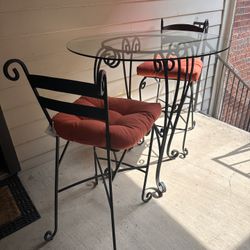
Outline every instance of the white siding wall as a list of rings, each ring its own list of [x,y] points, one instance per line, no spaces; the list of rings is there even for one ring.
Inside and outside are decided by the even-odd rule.
[[[6,59],[17,58],[24,60],[31,73],[52,75],[60,77],[92,81],[92,71],[93,61],[70,53],[65,46],[68,41],[74,38],[104,32],[127,30],[144,30],[159,29],[161,16],[165,18],[167,23],[183,22],[191,23],[195,20],[202,21],[208,17],[211,27],[209,32],[219,32],[223,10],[223,0],[192,0],[186,1],[178,0],[53,0],[0,0],[0,65],[1,69]],[[10,82],[0,73],[0,101],[22,168],[28,168],[51,158],[51,151],[54,146],[53,139],[44,134],[47,123],[44,116],[35,99],[32,92],[23,75],[17,83]],[[119,88],[118,82],[122,76],[117,69],[113,74],[109,73],[107,78],[111,81],[110,88],[112,94],[122,94],[124,88]]]

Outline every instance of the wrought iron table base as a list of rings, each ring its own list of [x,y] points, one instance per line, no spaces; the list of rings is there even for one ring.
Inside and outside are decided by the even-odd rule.
[[[188,153],[188,151],[185,145],[188,128],[188,122],[185,123],[185,125],[181,152],[176,149],[171,150],[172,143],[174,134],[177,129],[177,124],[182,112],[183,106],[188,95],[187,96],[188,90],[192,88],[191,84],[192,84],[191,78],[194,66],[194,58],[187,58],[186,75],[184,81],[182,91],[180,87],[181,78],[180,73],[181,63],[179,59],[168,57],[170,55],[165,55],[157,53],[154,58],[154,65],[156,72],[164,70],[165,78],[165,99],[163,100],[165,104],[165,111],[163,112],[164,118],[163,126],[155,126],[156,135],[159,151],[159,157],[158,159],[155,177],[156,187],[152,188],[152,192],[148,192],[145,197],[145,201],[149,201],[152,197],[157,198],[161,197],[166,190],[166,185],[160,179],[160,173],[162,162],[167,161],[164,159],[165,149],[168,158],[172,160],[179,156],[184,159]],[[132,98],[131,94],[132,90],[132,74],[133,52],[140,50],[140,41],[135,37],[130,44],[126,39],[123,41],[123,53],[115,50],[109,47],[100,49],[95,60],[94,69],[94,79],[97,79],[96,74],[100,69],[102,62],[112,68],[118,67],[122,61],[122,65],[127,98]],[[174,68],[177,63],[178,70],[179,68],[173,102],[169,104],[169,87],[168,72]],[[192,104],[191,100],[188,107],[187,120],[188,121]],[[142,84],[139,87],[139,95],[141,90],[146,85]],[[129,69],[126,68],[126,61],[129,65]],[[180,94],[181,95],[179,103],[177,99]],[[191,59],[191,65],[189,61],[187,61]],[[124,48],[127,48],[127,51]]]

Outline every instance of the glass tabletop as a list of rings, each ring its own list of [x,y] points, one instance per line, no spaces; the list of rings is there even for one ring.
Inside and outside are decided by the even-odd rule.
[[[212,34],[187,31],[182,31],[170,30],[168,31],[157,31],[147,32],[125,33],[112,33],[99,35],[91,37],[78,38],[72,40],[67,43],[67,49],[74,53],[84,56],[93,58],[121,60],[128,61],[132,60],[135,61],[151,61],[155,59],[172,57],[179,58],[184,58],[197,57],[219,53],[229,48],[229,41],[221,40],[221,38],[217,35]]]

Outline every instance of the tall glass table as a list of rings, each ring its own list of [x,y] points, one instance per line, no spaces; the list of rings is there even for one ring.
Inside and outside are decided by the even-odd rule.
[[[94,80],[97,80],[97,74],[103,64],[107,65],[113,69],[122,65],[127,98],[131,98],[131,89],[132,63],[150,61],[153,63],[155,72],[164,72],[164,76],[165,94],[164,99],[165,105],[163,125],[159,127],[155,126],[157,140],[159,148],[159,154],[155,176],[156,186],[146,194],[145,200],[148,200],[155,196],[160,197],[166,190],[166,186],[160,179],[160,171],[164,156],[164,151],[172,159],[176,158],[180,153],[179,151],[170,149],[177,124],[188,92],[191,85],[195,58],[202,58],[225,51],[229,48],[229,41],[224,40],[217,35],[212,34],[186,31],[176,31],[172,30],[161,33],[160,31],[128,33],[120,33],[104,34],[86,38],[79,38],[72,40],[67,43],[68,50],[72,52],[85,57],[94,58]],[[177,69],[177,78],[174,91],[173,100],[169,104],[169,81],[168,74]],[[185,59],[186,74],[181,77],[181,63]],[[138,86],[140,90],[145,87],[143,84]]]

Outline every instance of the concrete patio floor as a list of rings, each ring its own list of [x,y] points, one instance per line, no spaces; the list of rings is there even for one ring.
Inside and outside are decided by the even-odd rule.
[[[196,126],[194,130],[188,132],[187,145],[190,154],[184,159],[178,158],[174,160],[165,162],[162,167],[161,178],[167,185],[167,191],[160,199],[152,199],[147,205],[141,202],[141,191],[143,176],[139,171],[132,171],[119,174],[114,181],[114,191],[117,244],[118,249],[140,250],[191,249],[239,249],[250,249],[250,134],[216,120],[196,113]],[[59,230],[53,241],[44,244],[43,235],[46,230],[52,229],[53,221],[53,183],[54,169],[53,160],[44,164],[22,172],[19,175],[23,183],[41,216],[40,219],[7,237],[0,241],[0,249],[10,250],[49,249],[94,249],[101,250],[112,249],[110,218],[108,205],[102,182],[94,190],[90,185],[84,184],[60,194],[59,200]],[[65,157],[60,170],[60,185],[78,180],[92,172],[92,150],[86,147],[71,147]],[[133,161],[138,162],[142,159],[145,145],[136,147],[126,156]],[[150,175],[149,186],[154,186],[154,179],[153,172],[156,165],[152,165]]]

